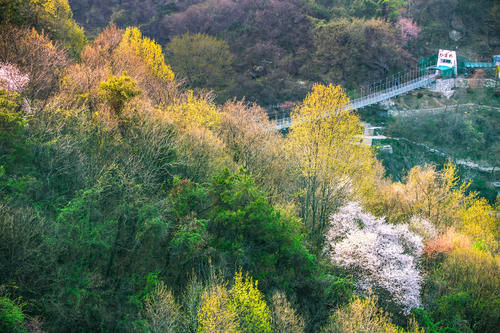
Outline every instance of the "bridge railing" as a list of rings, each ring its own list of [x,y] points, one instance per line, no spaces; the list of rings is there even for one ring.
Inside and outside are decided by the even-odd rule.
[[[425,86],[429,84],[435,80],[435,74],[424,74],[412,79],[412,80],[402,83],[397,83],[383,90],[379,90],[374,93],[352,100],[349,104],[351,109],[356,109],[383,101],[391,98],[408,92],[415,89]]]
[[[418,73],[409,72],[408,76],[411,80],[403,82],[399,81],[390,85],[387,89],[381,90],[374,90],[375,92],[350,101],[345,107],[346,110],[350,110],[357,109],[384,101],[396,96],[401,95],[418,88],[424,87],[435,81],[436,77],[435,71],[420,71],[419,69]],[[290,127],[291,123],[290,110],[288,112],[283,114],[278,119],[278,113],[275,114],[276,126],[280,129],[284,129]],[[326,110],[322,117],[328,117],[331,111]]]
[[[357,99],[367,96],[373,95],[378,93],[395,87],[399,87],[413,81],[418,80],[423,77],[433,74],[436,71],[429,68],[423,68],[422,67],[410,69],[409,71],[397,73],[393,75],[389,76],[384,79],[377,81],[371,83],[360,88],[360,95]]]
[[[435,70],[429,69],[416,68],[405,73],[399,73],[385,80],[381,80],[367,87],[362,90],[362,96],[352,100],[346,105],[345,109],[352,110],[357,109],[383,101],[419,88],[424,87],[435,81],[436,77]],[[275,111],[269,114],[270,118],[275,120],[277,128],[282,129],[290,127],[291,123],[290,110],[285,110],[281,111]],[[330,112],[326,110],[324,117],[328,116]]]

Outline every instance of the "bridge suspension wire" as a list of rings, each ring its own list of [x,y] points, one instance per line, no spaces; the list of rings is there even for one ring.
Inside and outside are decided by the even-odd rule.
[[[395,74],[385,79],[374,82],[362,90],[359,98],[354,99],[347,103],[344,109],[347,110],[354,110],[358,109],[381,102],[400,95],[405,94],[413,90],[428,86],[436,80],[436,75],[434,70],[417,68],[404,73]],[[275,112],[276,129],[283,130],[289,128],[291,125],[292,120],[289,114],[278,118],[278,114]],[[328,117],[330,111],[326,111],[321,118]]]

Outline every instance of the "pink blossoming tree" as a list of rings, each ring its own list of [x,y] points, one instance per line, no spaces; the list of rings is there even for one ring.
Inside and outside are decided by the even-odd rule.
[[[397,25],[400,33],[401,39],[406,44],[409,40],[417,38],[420,32],[421,32],[421,28],[418,26],[416,22],[409,18],[402,17],[398,20]]]

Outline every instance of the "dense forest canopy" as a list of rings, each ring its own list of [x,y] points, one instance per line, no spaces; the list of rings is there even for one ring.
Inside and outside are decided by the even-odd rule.
[[[403,68],[426,48],[419,36],[433,35],[429,50],[439,43],[451,44],[447,30],[464,24],[464,41],[480,36],[488,52],[498,47],[498,6],[491,1],[433,0],[230,1],[121,1],[1,0],[0,9],[0,332],[474,332],[494,332],[500,327],[499,228],[497,209],[457,176],[457,167],[449,162],[442,169],[430,164],[415,166],[398,183],[384,177],[385,171],[371,147],[362,143],[363,125],[357,112],[345,109],[349,99],[343,86],[355,90],[368,75],[374,78]],[[267,104],[301,99],[291,112],[292,124],[287,135],[275,130],[264,109],[251,101]],[[473,124],[464,117],[455,122],[481,128],[485,138],[495,138],[494,129],[480,121]],[[480,4],[485,11],[470,14],[471,3]],[[393,122],[391,131],[405,132],[404,124]],[[466,147],[482,147],[480,138]],[[448,8],[447,17],[437,8]],[[395,49],[401,57],[390,56]]]
[[[342,84],[345,88],[356,89],[394,73],[416,66],[417,57],[434,55],[439,48],[457,48],[462,55],[488,57],[499,52],[500,45],[498,5],[494,0],[409,0],[210,0],[206,1],[190,0],[104,1],[70,0],[76,19],[91,33],[96,35],[111,21],[123,28],[129,25],[139,25],[142,31],[163,45],[184,34],[206,34],[227,42],[234,61],[226,73],[225,78],[209,85],[222,97],[217,101],[223,101],[229,96],[245,97],[262,105],[269,105],[291,100],[295,101],[303,99],[314,82]],[[174,66],[174,71],[185,77],[192,87],[203,88],[208,86],[191,80],[183,68]],[[170,61],[177,63],[175,52],[168,55]],[[185,48],[177,42],[170,47]],[[341,29],[342,33],[334,33],[335,29]]]

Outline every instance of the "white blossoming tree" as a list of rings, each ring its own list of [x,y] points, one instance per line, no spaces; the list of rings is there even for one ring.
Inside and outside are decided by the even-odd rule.
[[[14,92],[22,92],[29,82],[29,76],[22,73],[19,70],[16,66],[8,63],[0,63],[0,89],[5,89]]]
[[[331,261],[348,270],[356,278],[356,285],[360,293],[367,293],[370,289],[377,293],[382,301],[398,306],[404,314],[408,314],[411,309],[419,307],[421,303],[420,296],[422,277],[417,267],[417,263],[423,250],[422,239],[408,229],[408,225],[388,225],[383,218],[377,218],[363,211],[358,203],[351,202],[340,209],[338,213],[331,215],[329,223],[329,230],[326,235],[326,251]]]

